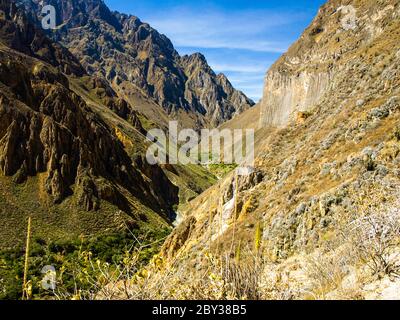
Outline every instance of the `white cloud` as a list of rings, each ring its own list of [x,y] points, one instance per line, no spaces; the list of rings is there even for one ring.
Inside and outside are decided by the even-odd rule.
[[[263,64],[259,63],[249,64],[239,62],[235,63],[234,62],[221,64],[217,62],[210,62],[210,65],[213,69],[217,73],[221,72],[226,74],[234,87],[242,91],[249,97],[255,101],[258,101],[262,96],[265,74],[270,64],[267,63]],[[221,57],[220,61],[224,60],[224,57]]]
[[[255,74],[256,75],[246,73],[237,75],[230,75],[229,80],[233,83],[235,83],[239,85],[245,85],[246,83],[253,82],[251,83],[257,82],[264,81],[265,76],[266,72],[261,72],[263,73]]]
[[[258,101],[262,96],[265,72],[272,63],[271,59],[275,59],[289,47],[293,39],[285,31],[290,30],[292,25],[304,20],[304,13],[276,12],[268,10],[223,11],[219,9],[210,7],[197,10],[189,7],[174,7],[162,12],[156,11],[140,15],[143,20],[147,21],[156,29],[170,38],[179,52],[191,53],[197,51],[204,53],[214,71],[225,73],[236,88],[242,91],[253,100]]]
[[[214,71],[219,72],[230,72],[249,73],[265,73],[266,70],[264,65],[253,65],[233,64],[224,64],[209,62],[210,66],[212,67]]]
[[[274,39],[282,26],[289,25],[296,22],[301,18],[301,14],[285,13],[279,13],[262,10],[250,10],[238,12],[223,12],[213,9],[205,9],[200,12],[181,7],[175,7],[161,14],[157,12],[148,14],[145,18],[159,31],[171,38],[176,47],[217,48],[249,50],[259,52],[267,52],[282,53],[289,47],[290,40],[281,39],[277,40]]]
[[[257,102],[262,96],[263,91],[264,81],[263,77],[260,77],[258,80],[254,81],[245,81],[247,80],[245,75],[244,75],[242,80],[238,81],[233,80],[235,79],[230,79],[233,85],[238,89],[242,91],[249,97],[255,101]]]

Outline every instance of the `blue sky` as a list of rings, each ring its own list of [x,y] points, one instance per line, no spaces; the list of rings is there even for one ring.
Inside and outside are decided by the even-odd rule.
[[[253,0],[244,1],[240,0],[189,0],[183,1],[161,0],[104,0],[111,9],[137,16],[170,38],[180,54],[188,54],[196,52],[200,52],[205,55],[209,63],[217,73],[222,72],[226,74],[236,88],[241,90],[257,102],[261,97],[265,73],[269,67],[301,34],[310,23],[325,0],[265,0],[261,1]]]

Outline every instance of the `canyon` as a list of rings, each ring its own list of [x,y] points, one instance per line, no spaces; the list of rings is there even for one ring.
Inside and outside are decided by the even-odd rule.
[[[212,71],[203,55],[180,56],[167,38],[136,17],[110,11],[102,1],[54,0],[62,26],[47,34],[37,27],[42,1],[18,1],[18,5],[0,0],[0,171],[1,240],[5,248],[23,244],[26,218],[33,215],[40,248],[50,240],[65,239],[130,231],[163,235],[151,240],[159,245],[156,250],[129,253],[121,259],[129,273],[87,289],[87,298],[124,299],[396,299],[399,291],[400,215],[399,211],[400,163],[400,4],[395,0],[328,0],[301,36],[266,73],[263,99],[256,105],[242,93],[234,89],[227,78]],[[143,139],[149,129],[166,127],[171,118],[193,128],[255,129],[255,166],[248,171],[231,168],[216,178],[208,166],[150,165],[143,158],[149,143]],[[72,245],[56,242],[52,247],[56,258],[67,257]],[[346,8],[355,9],[354,24],[348,25]],[[138,256],[146,256],[143,263],[138,263]],[[111,246],[120,246],[112,237]],[[178,211],[176,226],[171,227]],[[95,253],[98,245],[88,248]]]

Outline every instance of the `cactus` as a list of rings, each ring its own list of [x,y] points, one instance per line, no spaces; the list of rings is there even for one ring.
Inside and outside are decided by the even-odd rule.
[[[262,241],[262,235],[263,233],[262,226],[261,222],[258,222],[257,225],[255,232],[255,244],[254,242],[256,252],[260,252],[259,251],[261,247]]]

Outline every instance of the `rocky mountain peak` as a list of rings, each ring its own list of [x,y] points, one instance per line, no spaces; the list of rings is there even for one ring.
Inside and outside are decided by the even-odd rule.
[[[201,72],[202,74],[206,74],[213,77],[213,78],[217,78],[214,72],[210,66],[209,66],[205,57],[205,56],[200,53],[195,53],[190,55],[186,55],[180,58],[180,64],[184,69],[185,74],[189,77],[194,74],[198,72]]]
[[[189,64],[194,64],[198,66],[203,66],[208,67],[208,63],[205,56],[203,54],[199,53],[194,53],[190,55],[184,55],[182,58],[182,64],[191,65]]]
[[[19,2],[32,9],[37,10],[46,5],[53,5],[56,9],[57,21],[57,25],[63,25],[70,28],[81,26],[83,26],[88,23],[92,19],[99,19],[106,22],[117,30],[121,30],[121,26],[118,20],[105,4],[103,0],[86,0],[88,1],[76,0],[19,0]]]
[[[60,27],[51,36],[68,48],[81,63],[89,74],[104,78],[109,82],[110,86],[134,108],[146,114],[149,110],[141,106],[142,101],[152,101],[171,119],[186,119],[187,125],[196,128],[207,126],[216,126],[232,118],[234,114],[251,107],[255,104],[243,94],[235,89],[225,92],[224,87],[220,85],[215,74],[207,63],[205,57],[198,53],[190,56],[180,57],[169,39],[135,16],[110,11],[105,5],[103,1],[97,0],[86,1],[80,0],[53,0],[45,2],[33,0],[30,5],[35,7],[35,13],[39,12],[42,5],[48,3],[54,5],[59,15],[59,20]]]
[[[78,76],[85,74],[85,71],[78,60],[65,48],[60,44],[52,42],[44,33],[41,29],[36,27],[37,20],[32,17],[33,20],[29,19],[23,10],[19,9],[16,3],[2,0],[0,4],[0,10],[4,11],[4,15],[0,20],[0,41],[5,45],[11,48],[35,57],[51,64],[67,74],[74,74]]]

